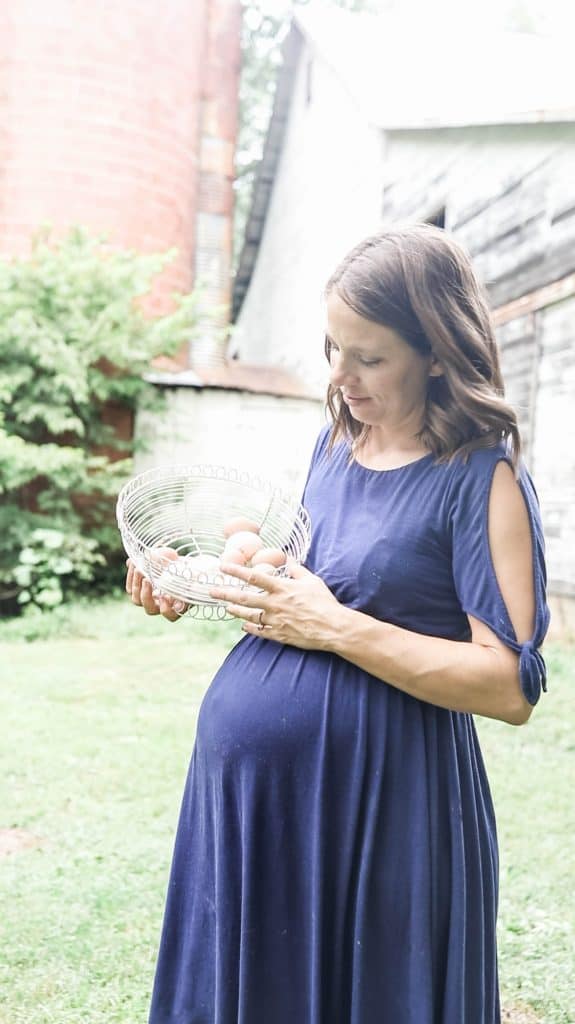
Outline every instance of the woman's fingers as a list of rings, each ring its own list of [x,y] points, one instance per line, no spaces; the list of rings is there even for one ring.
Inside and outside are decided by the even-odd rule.
[[[221,566],[221,570],[224,574],[234,576],[249,586],[270,592],[278,590],[285,581],[285,577],[281,577],[270,573],[255,567],[246,567],[235,564],[228,565],[224,563]]]
[[[126,561],[127,571],[125,587],[127,593],[132,599],[133,603],[140,605],[140,590],[143,577],[129,557]]]
[[[134,571],[134,566],[130,558],[126,561],[127,571],[125,588],[127,593],[131,596],[132,590],[132,586]]]
[[[135,605],[143,608],[147,615],[154,616],[160,614],[169,621],[173,622],[178,621],[190,606],[181,600],[155,591],[153,585],[135,566],[131,559],[127,559],[126,591]],[[178,558],[177,552],[169,548],[160,548],[157,553],[162,557],[171,560]]]
[[[149,580],[143,577],[141,584],[139,593],[140,603],[147,615],[156,615],[160,614],[159,602],[154,594],[153,587]]]
[[[159,610],[163,617],[172,622],[178,621],[190,606],[180,600],[160,594],[159,599]]]
[[[225,607],[227,612],[237,618],[247,621],[249,621],[256,625],[259,623],[260,613],[264,613],[262,608],[247,607],[246,605],[229,602],[225,602]]]
[[[233,564],[228,565],[222,564],[221,571],[226,575],[233,576],[247,585],[247,588],[230,585],[214,585],[209,588],[209,595],[218,600],[254,608],[262,607],[262,598],[277,592],[286,581],[255,568],[248,568]]]

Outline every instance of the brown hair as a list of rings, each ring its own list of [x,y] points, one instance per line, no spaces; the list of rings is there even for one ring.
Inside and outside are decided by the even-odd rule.
[[[520,438],[515,411],[503,400],[504,390],[498,355],[486,297],[472,269],[470,258],[461,246],[443,230],[427,223],[391,227],[360,242],[343,260],[329,279],[325,291],[327,297],[334,290],[360,316],[394,330],[419,353],[435,355],[443,370],[442,376],[430,376],[423,427],[418,436],[439,461],[445,461],[457,454],[467,455],[473,448],[493,446],[502,440],[509,441],[515,467],[520,453]],[[370,429],[353,419],[337,388],[330,384],[327,396],[327,406],[334,422],[329,447],[341,436],[362,442]],[[330,340],[325,338],[326,357],[330,358]]]

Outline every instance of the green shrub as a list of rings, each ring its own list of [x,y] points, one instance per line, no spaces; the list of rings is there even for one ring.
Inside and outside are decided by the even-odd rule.
[[[35,239],[29,258],[0,259],[0,614],[11,614],[25,607],[51,608],[80,591],[105,589],[117,575],[122,556],[113,515],[115,494],[130,472],[133,441],[121,440],[111,422],[110,409],[120,407],[132,415],[138,405],[160,402],[156,392],[143,379],[154,356],[173,353],[194,337],[198,316],[198,294],[174,297],[174,312],[154,319],[145,315],[140,301],[174,253],[146,255],[110,247],[103,238],[90,238],[82,229],[75,229],[59,243],[52,242],[49,231]]]

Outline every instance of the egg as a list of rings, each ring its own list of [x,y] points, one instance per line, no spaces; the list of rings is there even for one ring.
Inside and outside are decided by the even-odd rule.
[[[232,535],[241,532],[259,533],[259,527],[257,523],[247,518],[238,517],[231,519],[224,524],[223,531],[224,537],[228,538]]]
[[[175,580],[183,578],[182,568],[186,560],[180,557],[175,549],[164,547],[158,547],[150,551],[150,555],[151,575],[154,589],[163,591],[167,588],[173,587]]]
[[[225,545],[223,554],[227,557],[228,553],[232,551],[241,551],[248,562],[258,551],[264,547],[263,542],[257,535],[249,531],[239,531],[229,536]]]
[[[286,556],[285,552],[278,548],[267,548],[263,546],[256,551],[252,557],[252,567],[259,567],[260,563],[270,564],[276,568],[283,566],[286,562]]]
[[[155,565],[163,566],[168,561],[176,561],[180,557],[175,549],[168,547],[155,547],[150,550],[149,555],[151,563]]]
[[[234,564],[244,566],[248,564],[248,558],[242,549],[238,548],[231,548],[226,546],[221,557],[221,564]]]

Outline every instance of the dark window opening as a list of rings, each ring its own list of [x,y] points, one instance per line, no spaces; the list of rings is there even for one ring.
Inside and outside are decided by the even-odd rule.
[[[429,216],[425,218],[426,222],[440,228],[445,228],[445,223],[446,207],[442,206]]]

